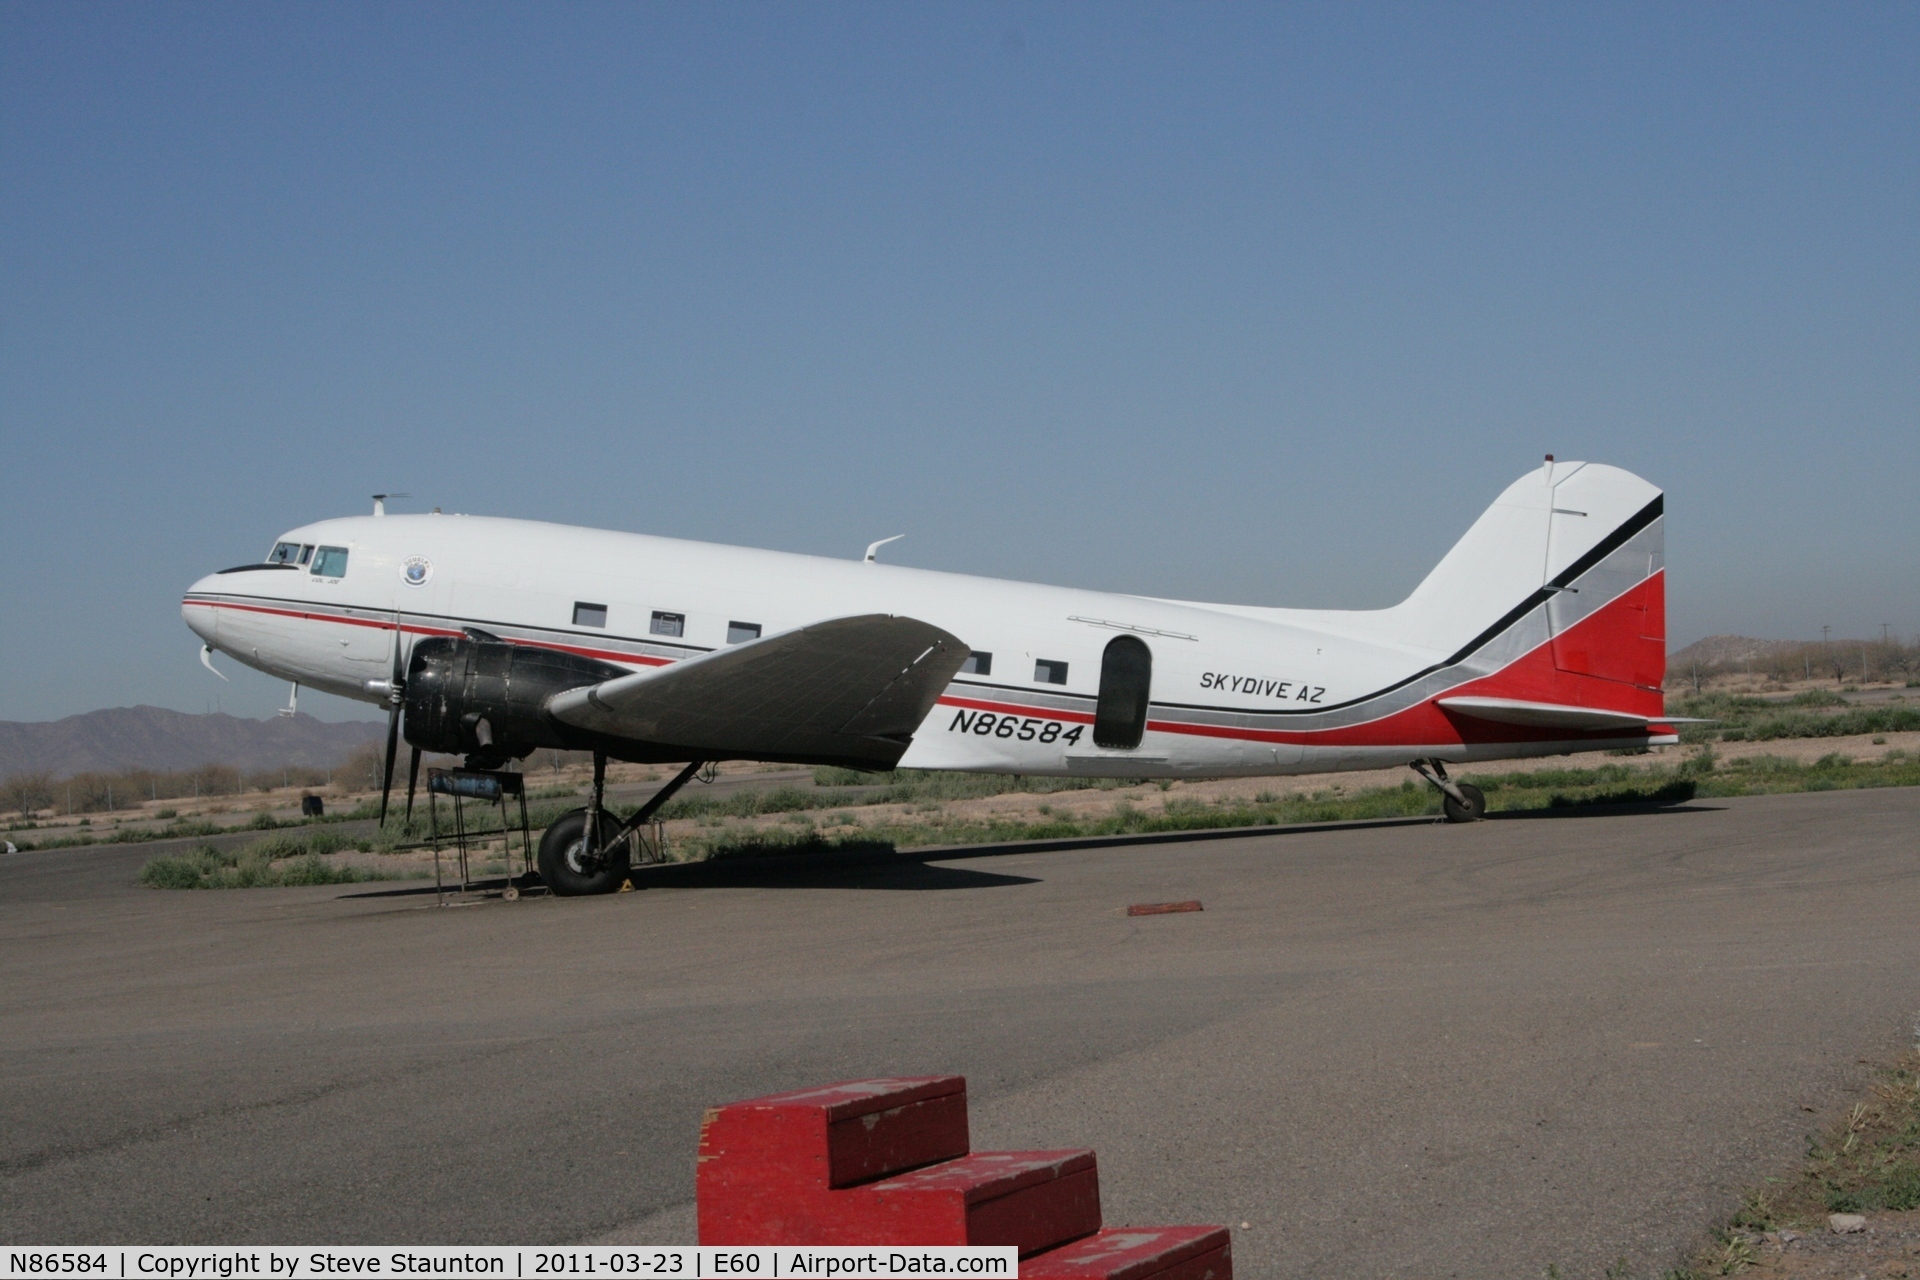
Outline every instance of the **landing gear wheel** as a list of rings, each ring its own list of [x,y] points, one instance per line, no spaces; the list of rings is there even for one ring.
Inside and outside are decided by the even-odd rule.
[[[577,896],[615,892],[628,875],[628,842],[622,841],[612,854],[591,855],[586,848],[587,809],[583,808],[567,812],[548,827],[540,842],[537,861],[542,881],[551,892],[559,896]],[[617,821],[602,811],[599,826],[603,835],[613,830]]]
[[[1447,821],[1454,823],[1472,822],[1481,819],[1486,811],[1486,801],[1483,791],[1473,784],[1463,782],[1455,784],[1468,803],[1463,805],[1450,795],[1443,794],[1443,808]]]

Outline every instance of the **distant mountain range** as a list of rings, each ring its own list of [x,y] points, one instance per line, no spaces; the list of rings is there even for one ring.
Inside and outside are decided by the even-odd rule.
[[[146,705],[96,711],[51,722],[0,722],[0,777],[45,770],[57,777],[128,769],[181,770],[211,763],[256,770],[289,765],[333,767],[362,745],[384,738],[383,722],[323,722],[305,714],[260,720],[246,719],[220,713],[192,715]]]
[[[1669,655],[1668,668],[1670,672],[1680,671],[1695,664],[1702,668],[1731,666],[1750,661],[1760,661],[1785,651],[1796,651],[1806,646],[1804,641],[1769,640],[1733,635],[1715,635],[1704,638]]]

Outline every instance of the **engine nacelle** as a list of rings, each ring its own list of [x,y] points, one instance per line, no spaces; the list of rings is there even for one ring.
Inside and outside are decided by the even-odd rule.
[[[592,735],[555,722],[544,709],[552,694],[626,674],[625,668],[563,652],[490,639],[433,637],[415,643],[409,664],[404,697],[404,734],[408,742],[424,751],[497,760],[523,757],[536,748],[580,749],[589,746]]]

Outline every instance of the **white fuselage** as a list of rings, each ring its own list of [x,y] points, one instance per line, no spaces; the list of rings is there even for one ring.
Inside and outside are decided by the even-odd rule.
[[[1018,773],[1171,776],[1296,773],[1397,765],[1422,756],[1461,760],[1554,753],[1612,743],[1589,735],[1516,734],[1511,741],[1400,740],[1379,727],[1445,688],[1495,670],[1479,658],[1440,670],[1459,637],[1396,635],[1391,612],[1347,614],[1213,606],[509,519],[437,514],[353,517],[313,523],[285,534],[282,544],[314,548],[303,567],[243,566],[196,582],[182,606],[188,624],[207,644],[271,675],[351,698],[380,702],[368,686],[389,674],[395,640],[480,629],[510,642],[567,650],[638,671],[825,619],[877,613],[911,616],[957,635],[988,667],[957,676],[914,737],[901,766]],[[1105,647],[1122,633],[1138,636],[1152,651],[1151,708],[1147,732],[1135,750],[1104,750],[1093,744],[1092,724]]]

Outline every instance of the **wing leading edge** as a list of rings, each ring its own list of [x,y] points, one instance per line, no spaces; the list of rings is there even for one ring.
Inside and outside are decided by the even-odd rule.
[[[675,663],[556,694],[547,703],[549,714],[566,724],[598,733],[687,749],[689,756],[739,757],[890,769],[905,751],[914,732],[969,654],[968,646],[938,627],[910,618],[874,613],[825,621]]]

